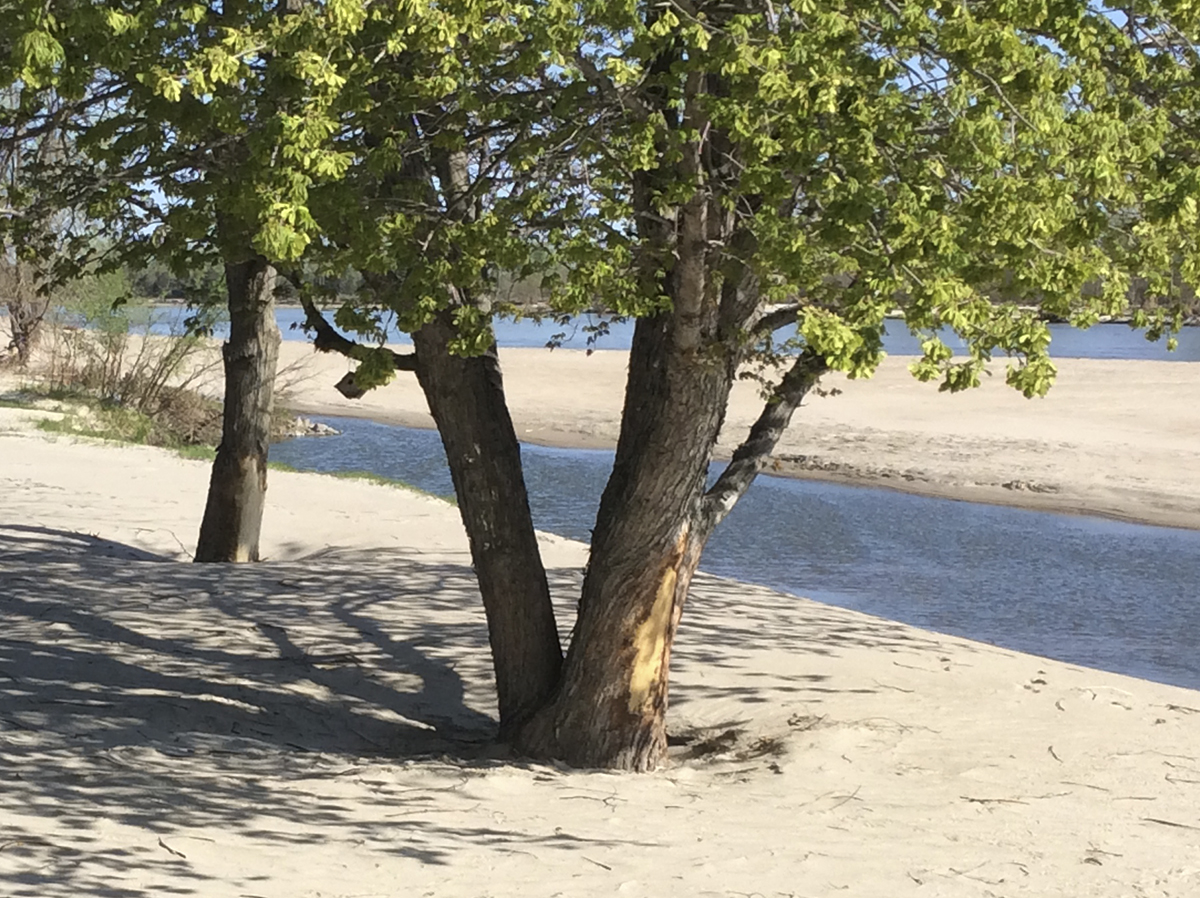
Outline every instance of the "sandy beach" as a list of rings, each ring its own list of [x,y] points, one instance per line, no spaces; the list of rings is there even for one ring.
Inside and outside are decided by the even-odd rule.
[[[707,575],[698,576],[673,661],[671,732],[689,742],[655,775],[618,775],[515,762],[487,743],[495,715],[482,615],[456,510],[438,500],[395,488],[307,474],[272,473],[261,565],[190,565],[209,467],[159,450],[51,438],[29,430],[30,412],[0,408],[0,775],[0,894],[46,898],[86,895],[293,898],[389,896],[711,895],[716,896],[1194,896],[1200,887],[1200,693],[1000,650]],[[547,535],[542,540],[566,633],[586,549],[583,545]]]
[[[1027,400],[1003,383],[1003,365],[979,389],[949,396],[911,378],[906,357],[887,358],[874,378],[857,382],[832,374],[822,382],[827,395],[811,397],[797,413],[775,456],[775,473],[886,487],[922,494],[1200,529],[1200,363],[1059,359],[1059,379],[1046,398]],[[522,440],[561,447],[609,448],[616,445],[628,354],[617,351],[507,349],[501,357],[510,409]],[[332,386],[352,365],[341,357],[316,354],[307,344],[287,342],[282,353],[289,405],[305,413],[360,416],[407,426],[432,427],[422,393],[410,373],[358,400],[346,400]],[[748,381],[737,384],[720,442],[721,455],[732,453],[762,409],[757,384]]]

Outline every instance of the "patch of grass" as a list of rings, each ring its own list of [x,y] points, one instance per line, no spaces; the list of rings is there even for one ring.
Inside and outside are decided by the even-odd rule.
[[[211,444],[190,442],[154,418],[130,408],[105,402],[87,394],[66,390],[53,390],[48,393],[28,394],[18,398],[0,398],[0,406],[33,409],[35,400],[48,398],[65,403],[61,419],[46,418],[37,422],[38,429],[50,433],[94,438],[135,445],[150,445],[168,449],[187,459],[211,461],[216,457],[216,448]],[[293,473],[316,473],[341,479],[366,481],[373,484],[402,489],[457,505],[456,497],[436,494],[419,488],[403,480],[363,470],[320,472],[301,469],[284,462],[272,461],[267,465],[270,469]]]
[[[424,490],[398,478],[392,478],[372,472],[363,470],[352,470],[346,471],[330,472],[332,476],[342,479],[361,480],[375,484],[400,488],[446,502],[451,505],[457,506],[457,500],[455,496],[437,494]]]
[[[360,480],[376,484],[403,488],[417,492],[425,492],[398,478],[392,478],[372,472],[363,470],[349,470],[343,471],[329,472],[331,476],[341,479]]]
[[[196,460],[211,461],[215,459],[216,455],[216,451],[215,447],[204,445],[185,445],[176,447],[175,446],[174,451],[183,458]]]
[[[47,433],[94,438],[134,445],[149,445],[168,449],[185,458],[211,461],[215,456],[215,449],[212,445],[188,441],[188,436],[173,429],[170,424],[128,407],[102,401],[92,396],[71,391],[55,390],[41,396],[31,395],[26,402],[14,401],[17,407],[37,409],[34,400],[48,398],[65,403],[59,411],[61,418],[47,418],[37,422],[37,429]]]
[[[323,471],[303,470],[289,464],[281,462],[269,462],[268,467],[272,469],[294,473],[314,473],[339,479],[364,481],[378,485],[402,489],[442,501],[457,507],[456,497],[441,495],[421,489],[402,479],[389,477],[365,470],[331,471]]]
[[[154,422],[147,416],[133,410],[119,407],[97,404],[90,407],[84,404],[82,412],[64,411],[62,419],[45,419],[38,422],[38,428],[46,432],[90,437],[114,441],[144,445],[150,443],[155,430]]]

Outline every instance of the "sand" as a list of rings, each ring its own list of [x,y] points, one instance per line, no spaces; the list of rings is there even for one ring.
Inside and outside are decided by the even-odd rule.
[[[488,743],[495,715],[483,618],[456,509],[402,489],[307,474],[272,473],[261,565],[190,565],[209,467],[159,451],[48,437],[30,431],[26,411],[0,411],[0,895],[293,898],[391,896],[1064,896],[1200,896],[1200,694],[952,638],[720,578],[698,575],[673,662],[671,731],[692,741],[654,775],[621,775],[513,761]],[[586,547],[548,535],[542,541],[566,633]],[[591,376],[558,405],[577,407],[582,439],[603,439],[613,405]],[[813,402],[812,415],[856,414],[882,433],[901,413],[848,391],[841,405]],[[403,385],[368,399],[405,415]],[[1017,447],[1053,429],[1048,415],[1012,439]],[[1066,428],[1061,439],[1099,451],[1103,438]],[[1017,448],[994,466],[1032,477]],[[1163,435],[1161,453],[1189,452],[1182,432]],[[518,410],[530,402],[512,363],[510,383]],[[934,423],[916,414],[902,421],[917,434]],[[1124,433],[1133,433],[1145,410],[1130,406]],[[965,411],[951,431],[973,441]]]
[[[828,375],[822,385],[827,395],[811,397],[797,413],[775,456],[775,473],[899,489],[922,494],[1200,529],[1200,363],[1059,359],[1059,380],[1046,398],[1028,400],[1004,384],[1001,364],[979,389],[949,396],[913,379],[907,369],[911,358],[888,358],[874,378],[859,382]],[[501,356],[509,404],[520,437],[529,442],[568,447],[609,448],[616,445],[628,354],[614,351],[508,349]],[[317,354],[306,344],[290,342],[282,346],[289,403],[305,413],[361,416],[409,426],[432,426],[421,391],[410,373],[358,400],[346,400],[332,386],[352,365],[343,358]],[[727,458],[763,408],[757,385],[747,380],[736,385],[718,452]]]

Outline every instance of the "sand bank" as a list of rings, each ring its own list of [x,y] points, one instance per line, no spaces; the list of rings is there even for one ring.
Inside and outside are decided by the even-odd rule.
[[[1171,526],[1200,527],[1200,363],[1060,359],[1058,382],[1046,399],[1027,400],[1003,384],[1003,367],[979,389],[956,395],[940,394],[935,385],[917,383],[907,372],[908,358],[889,358],[870,381],[848,381],[840,375],[827,377],[822,385],[836,395],[814,396],[798,411],[778,450],[774,468],[777,473],[893,488],[935,496],[1098,515]],[[501,352],[506,388],[514,421],[523,440],[564,447],[607,448],[616,445],[627,360],[626,353],[512,349]],[[332,386],[350,366],[344,358],[316,355],[308,345],[286,342],[282,350],[291,405],[305,413],[360,416],[408,426],[433,426],[420,390],[411,374],[358,400],[345,400]],[[736,386],[719,448],[726,457],[744,436],[762,408],[756,385],[746,381]]]
[[[651,775],[626,776],[512,762],[487,744],[494,712],[485,629],[456,510],[403,490],[312,475],[273,473],[264,530],[264,564],[234,567],[189,565],[209,467],[156,450],[50,440],[26,430],[24,411],[0,410],[0,458],[0,894],[53,898],[85,895],[304,898],[339,896],[826,896],[1195,896],[1200,887],[1200,694],[1006,651],[704,575],[698,576],[673,662],[671,732],[692,739],[667,768]],[[580,543],[543,538],[566,633],[585,551]]]

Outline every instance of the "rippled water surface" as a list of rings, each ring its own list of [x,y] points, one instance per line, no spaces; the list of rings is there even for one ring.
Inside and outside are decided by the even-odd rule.
[[[701,563],[704,570],[924,627],[1058,659],[1200,689],[1200,533],[915,496],[890,491],[761,476],[713,537]],[[437,432],[388,426],[356,419],[320,419],[344,432],[340,437],[294,439],[272,447],[272,458],[310,471],[367,470],[404,480],[433,493],[452,494],[452,485]],[[523,452],[536,527],[587,541],[613,454],[525,445]]]

